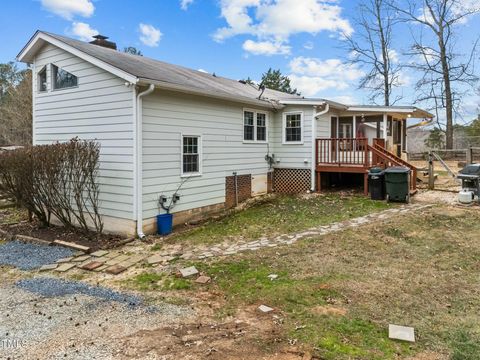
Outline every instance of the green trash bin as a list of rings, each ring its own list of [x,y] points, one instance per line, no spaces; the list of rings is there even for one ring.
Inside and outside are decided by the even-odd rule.
[[[409,203],[410,197],[410,169],[406,167],[393,167],[387,168],[384,172],[385,176],[386,194],[387,202],[393,201],[404,202]]]

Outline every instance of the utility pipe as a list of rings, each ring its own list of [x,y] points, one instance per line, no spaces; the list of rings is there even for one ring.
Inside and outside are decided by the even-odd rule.
[[[317,117],[319,117],[329,112],[329,105],[327,102],[325,105],[325,109],[319,112],[314,114],[314,116],[312,120],[312,143],[311,152],[312,156],[311,163],[311,191],[314,192],[315,190],[315,186],[316,164],[316,121]],[[315,106],[314,108],[314,112],[316,110]]]
[[[143,166],[142,162],[143,148],[143,125],[142,98],[143,97],[150,94],[155,90],[155,84],[150,84],[146,90],[137,94],[136,99],[136,110],[135,133],[136,137],[135,146],[135,162],[136,160],[135,169],[135,181],[136,187],[135,198],[137,230],[137,236],[142,240],[145,236],[143,229],[143,178]]]

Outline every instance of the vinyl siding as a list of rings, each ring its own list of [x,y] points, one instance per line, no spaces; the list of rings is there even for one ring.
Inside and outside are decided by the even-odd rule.
[[[159,214],[158,199],[161,194],[170,197],[186,178],[181,178],[181,153],[182,135],[201,135],[202,175],[188,178],[179,191],[181,198],[172,212],[176,212],[225,202],[225,176],[231,176],[235,170],[239,175],[246,174],[259,175],[268,173],[268,166],[264,158],[267,153],[267,144],[252,144],[243,142],[243,106],[237,104],[200,97],[161,91],[157,90],[143,99],[143,213],[145,220]],[[269,128],[274,119],[272,113],[268,113]]]
[[[273,128],[271,132],[272,148],[277,161],[275,167],[280,168],[310,169],[311,163],[312,120],[313,116],[313,106],[288,106],[276,113]],[[283,144],[283,114],[289,112],[303,112],[303,144]],[[307,159],[307,164],[303,161]]]
[[[47,144],[59,141],[66,141],[77,136],[82,139],[97,140],[101,145],[99,178],[100,184],[100,208],[102,215],[129,219],[133,219],[133,90],[124,86],[123,80],[67,52],[52,45],[46,45],[37,55],[35,61],[35,71],[39,72],[44,66],[52,63],[78,77],[78,87],[59,90],[52,90],[50,66],[47,66],[47,74],[48,92],[37,92],[38,81],[35,76],[33,87],[35,93],[34,112],[34,131],[35,145]]]

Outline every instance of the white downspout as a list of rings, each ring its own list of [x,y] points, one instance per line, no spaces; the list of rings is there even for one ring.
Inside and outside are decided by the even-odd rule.
[[[136,160],[135,169],[135,197],[137,232],[137,236],[141,239],[145,237],[143,230],[143,166],[142,162],[143,148],[143,127],[142,100],[141,98],[153,92],[155,88],[154,84],[150,84],[147,90],[144,91],[137,94],[135,107],[136,106],[135,138],[135,162]]]
[[[312,156],[311,163],[311,190],[313,193],[316,189],[315,188],[316,162],[316,153],[315,155],[316,149],[316,121],[317,117],[319,117],[329,112],[329,104],[327,103],[326,102],[325,109],[319,112],[314,114],[314,116],[312,120],[312,147],[311,152]],[[315,112],[315,108],[314,106],[314,110]]]

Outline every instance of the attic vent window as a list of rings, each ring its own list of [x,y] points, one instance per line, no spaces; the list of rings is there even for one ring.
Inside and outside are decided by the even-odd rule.
[[[52,65],[52,70],[53,88],[56,89],[63,89],[70,88],[78,86],[78,78],[74,75],[54,65]]]
[[[38,91],[43,92],[47,91],[47,70],[45,65],[42,70],[39,71],[38,76]]]

